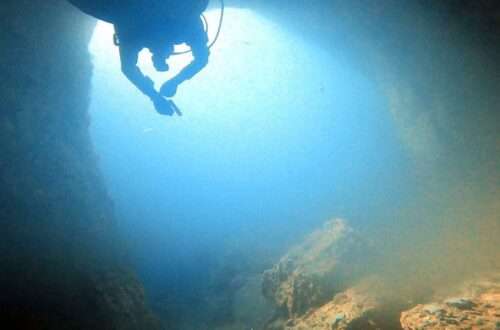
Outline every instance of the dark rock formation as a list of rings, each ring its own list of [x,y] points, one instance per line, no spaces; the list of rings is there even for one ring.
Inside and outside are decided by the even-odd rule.
[[[121,254],[122,247],[114,231],[114,214],[98,170],[87,130],[89,122],[87,112],[89,87],[92,70],[87,47],[94,23],[63,0],[34,1],[28,0],[5,0],[0,5],[0,73],[2,77],[0,84],[0,219],[2,227],[0,245],[0,326],[10,323],[9,329],[157,329],[158,325],[146,306],[143,290],[137,280],[130,274]]]
[[[421,330],[444,329],[500,329],[500,277],[498,276],[486,277],[482,279],[470,281],[464,284],[462,288],[454,289],[453,296],[446,298],[436,298],[435,302],[424,304],[420,304],[409,310],[402,313],[401,318],[401,326],[406,330],[423,329]]]

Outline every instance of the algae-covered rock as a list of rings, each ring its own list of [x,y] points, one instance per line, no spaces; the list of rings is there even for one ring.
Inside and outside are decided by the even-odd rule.
[[[289,320],[283,329],[288,330],[304,330],[308,329],[323,330],[338,330],[351,329],[355,324],[358,328],[367,329],[374,329],[378,326],[371,317],[377,310],[381,306],[381,302],[377,296],[375,290],[371,290],[371,286],[375,284],[369,280],[338,294],[329,302],[297,319]]]
[[[332,298],[335,294],[344,290],[352,284],[356,282],[365,267],[368,254],[367,244],[361,238],[344,220],[337,219],[326,222],[323,228],[312,233],[300,244],[294,248],[286,255],[271,269],[264,272],[262,288],[264,296],[272,302],[284,317],[291,318],[303,315],[313,307],[319,306]]]

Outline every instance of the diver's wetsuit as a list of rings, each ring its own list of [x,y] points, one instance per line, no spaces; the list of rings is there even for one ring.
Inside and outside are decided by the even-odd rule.
[[[197,16],[178,19],[158,19],[153,21],[135,17],[129,21],[121,23],[115,23],[115,27],[120,43],[120,54],[122,71],[125,75],[138,89],[152,100],[158,112],[168,112],[168,101],[161,96],[170,97],[174,95],[179,84],[190,79],[205,67],[208,62],[209,55],[208,40],[201,17]],[[191,48],[194,60],[173,78],[165,83],[161,90],[161,94],[155,90],[153,81],[142,73],[137,64],[139,52],[144,48],[148,48],[154,55],[166,60],[173,49],[173,45],[185,43]]]

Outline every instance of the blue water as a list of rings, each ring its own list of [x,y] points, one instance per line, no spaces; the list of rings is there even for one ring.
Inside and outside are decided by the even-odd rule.
[[[265,263],[274,258],[292,242],[331,217],[343,217],[359,224],[368,223],[372,217],[406,196],[401,184],[409,167],[390,114],[374,83],[333,55],[344,51],[333,44],[311,43],[249,10],[229,9],[220,39],[211,51],[210,63],[198,76],[182,85],[174,99],[184,115],[180,117],[164,117],[157,114],[151,104],[121,74],[117,49],[111,44],[112,30],[103,23],[98,24],[90,49],[95,59],[91,111],[91,134],[103,173],[120,219],[119,226],[130,247],[131,256],[149,291],[178,292],[180,300],[201,290],[203,278],[218,257],[228,252],[229,247]],[[154,73],[146,52],[141,55],[141,66],[160,85],[166,76]],[[170,63],[174,71],[190,60],[187,54]],[[210,12],[207,17],[211,26],[217,23],[217,12]]]

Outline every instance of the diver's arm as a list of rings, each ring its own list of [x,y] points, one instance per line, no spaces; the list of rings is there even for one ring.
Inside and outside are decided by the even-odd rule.
[[[176,92],[178,86],[185,81],[191,79],[205,67],[208,63],[210,52],[207,44],[208,38],[205,31],[204,32],[203,24],[200,19],[197,25],[196,31],[186,43],[191,49],[193,56],[193,61],[185,67],[175,76],[164,84],[161,89],[160,92],[163,96],[172,97]]]
[[[196,45],[191,45],[192,52],[194,57],[193,61],[184,68],[175,76],[171,79],[164,83],[160,90],[160,95],[167,97],[173,97],[176,93],[178,86],[185,81],[190,79],[203,69],[207,65],[209,57],[209,50],[206,44],[200,44]]]
[[[189,64],[183,69],[181,70],[177,76],[173,78],[177,83],[178,85],[185,81],[190,79],[198,73],[208,64],[209,56],[209,51],[208,47],[205,42],[197,42],[193,44],[188,44],[191,48],[193,56],[193,61]]]

